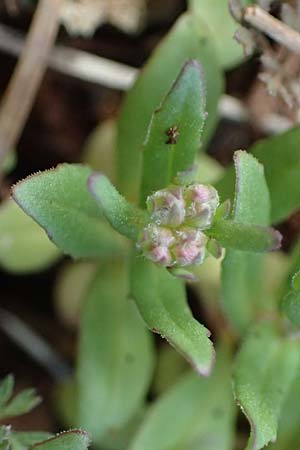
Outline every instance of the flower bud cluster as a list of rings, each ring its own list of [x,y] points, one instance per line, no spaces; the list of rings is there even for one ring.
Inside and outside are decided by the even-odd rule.
[[[219,199],[217,191],[211,185],[193,184],[185,187],[179,186],[172,186],[166,189],[161,190],[148,197],[147,202],[147,208],[151,218],[151,222],[143,229],[137,245],[146,257],[155,263],[167,267],[183,267],[200,264],[202,263],[205,257],[208,238],[202,231],[211,227],[216,210],[219,205]]]

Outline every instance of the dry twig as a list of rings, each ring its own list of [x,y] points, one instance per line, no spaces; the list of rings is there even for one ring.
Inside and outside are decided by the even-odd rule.
[[[8,152],[15,147],[28,117],[38,89],[45,71],[49,54],[55,40],[59,26],[59,11],[62,0],[40,0],[38,4],[28,36],[26,40],[25,47],[2,100],[0,107],[0,169]]]
[[[70,376],[71,372],[71,369],[53,347],[51,347],[47,341],[33,330],[29,325],[13,313],[2,308],[0,308],[0,329],[17,345],[41,366],[45,368],[47,371],[55,380],[60,381]]]
[[[59,45],[56,45],[49,54],[48,63],[50,67],[60,72],[80,79],[85,81],[99,84],[113,89],[128,90],[133,84],[138,74],[139,70],[135,68],[83,51]],[[252,118],[244,104],[239,100],[233,97],[227,95],[223,95],[220,101],[219,108],[219,114],[224,118],[239,122],[251,122]],[[7,26],[0,24],[0,50],[18,56],[22,51],[24,44],[24,38]],[[262,118],[256,125],[268,134],[274,134],[282,132],[291,127],[293,123],[283,116],[275,115]]]
[[[293,52],[300,54],[300,33],[290,27],[281,21],[277,19],[263,9],[257,5],[252,5],[245,8],[242,14],[242,21],[248,24],[270,37],[275,41],[280,44],[284,46]]]
[[[60,45],[56,45],[51,51],[48,58],[48,66],[62,73],[78,78],[82,80],[99,84],[115,89],[126,90],[130,88],[138,74],[138,69],[83,51]],[[24,38],[18,33],[6,25],[0,24],[0,50],[17,56],[22,52],[24,45]]]

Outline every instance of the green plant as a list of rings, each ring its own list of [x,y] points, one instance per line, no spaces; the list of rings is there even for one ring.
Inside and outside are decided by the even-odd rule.
[[[62,448],[76,450],[87,450],[89,443],[88,434],[80,430],[71,430],[52,437],[51,433],[41,432],[24,432],[16,431],[9,425],[0,425],[0,446],[1,450],[25,450],[29,449],[54,450],[58,450]],[[13,396],[14,378],[9,374],[0,384],[0,417],[1,423],[6,422],[15,417],[25,414],[29,412],[40,403],[41,399],[37,395],[34,389],[27,389],[18,393],[17,395]]]
[[[270,272],[275,272],[278,254],[269,252],[280,249],[281,234],[272,227],[300,207],[298,175],[300,158],[299,128],[292,129],[283,135],[262,141],[246,152],[237,150],[234,155],[234,166],[227,169],[213,182],[207,180],[204,168],[208,157],[203,154],[217,123],[217,104],[223,88],[222,67],[227,67],[242,58],[235,45],[223,54],[209,31],[220,23],[220,18],[213,15],[214,22],[200,27],[202,2],[191,1],[190,11],[182,16],[155,52],[125,100],[118,124],[115,164],[106,161],[95,170],[87,165],[63,164],[52,170],[36,174],[13,186],[13,198],[23,211],[37,222],[61,251],[75,258],[90,258],[96,267],[81,266],[88,276],[73,281],[80,287],[82,307],[78,356],[74,380],[61,388],[59,396],[67,425],[87,428],[97,448],[140,450],[229,450],[234,448],[237,403],[248,419],[251,429],[247,450],[257,450],[267,445],[278,450],[298,448],[300,443],[299,423],[300,409],[295,399],[299,393],[299,292],[298,281],[299,255],[286,256],[288,271],[279,270],[269,281]],[[202,304],[215,329],[212,341],[207,326],[195,319],[187,302],[186,283],[192,281],[201,294]],[[148,329],[161,335],[178,353],[161,343],[155,352],[153,336]],[[226,33],[231,34],[232,22],[228,16],[225,21]],[[157,398],[149,405],[147,394],[151,388]],[[220,279],[207,272],[221,271]],[[158,367],[152,383],[156,362]],[[181,354],[193,369],[182,360]]]

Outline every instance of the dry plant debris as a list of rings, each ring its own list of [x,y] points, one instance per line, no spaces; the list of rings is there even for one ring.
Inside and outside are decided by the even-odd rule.
[[[146,8],[146,0],[65,0],[62,6],[61,13],[61,20],[69,33],[75,35],[91,36],[100,25],[104,23],[109,23],[127,33],[133,33],[139,30],[143,24]]]

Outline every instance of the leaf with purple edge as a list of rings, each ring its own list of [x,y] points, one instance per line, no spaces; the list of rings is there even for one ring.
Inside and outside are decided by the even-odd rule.
[[[214,352],[213,345],[209,338],[210,332],[193,317],[191,312],[187,303],[185,287],[183,281],[174,277],[164,268],[158,267],[149,261],[141,257],[134,256],[132,264],[131,279],[131,293],[137,304],[139,310],[148,327],[154,332],[158,333],[163,337],[178,351],[182,354],[198,373],[204,376],[208,376],[211,372],[214,361]]]
[[[201,138],[206,117],[205,81],[202,68],[197,60],[189,60],[184,65],[178,77],[160,106],[154,113],[151,120],[143,150],[143,169],[141,191],[141,206],[145,203],[147,196],[169,185],[177,176],[193,167],[197,153],[200,147]]]
[[[66,253],[77,258],[84,257],[96,258],[122,254],[123,250],[123,240],[114,232],[106,221],[100,209],[89,193],[87,187],[87,180],[92,171],[88,167],[74,164],[63,164],[54,169],[33,175],[17,183],[13,188],[12,195],[17,204],[30,216],[43,227],[53,242]]]
[[[282,237],[278,231],[270,227],[264,227],[257,225],[250,225],[230,220],[225,220],[221,219],[216,221],[210,229],[206,230],[206,234],[215,239],[225,248],[235,249],[235,250],[258,253],[277,250],[280,249]]]
[[[132,89],[127,93],[122,109],[118,127],[118,178],[120,191],[129,201],[138,202],[142,165],[142,146],[147,134],[147,130],[153,113],[167,93],[184,63],[189,59],[197,59],[203,65],[207,86],[207,106],[208,116],[203,138],[204,146],[213,134],[218,119],[217,108],[219,98],[223,90],[223,76],[218,63],[214,46],[209,38],[209,32],[207,28],[197,17],[197,21],[193,14],[186,13],[179,18],[170,31],[157,47],[146,64]],[[156,171],[153,176],[158,176]],[[193,101],[193,93],[190,100]]]
[[[136,241],[140,232],[147,222],[148,218],[147,213],[137,208],[128,202],[116,189],[105,175],[100,173],[95,172],[90,175],[88,182],[88,188],[95,199],[100,206],[102,211],[106,218],[113,228],[121,234],[134,241]]]

